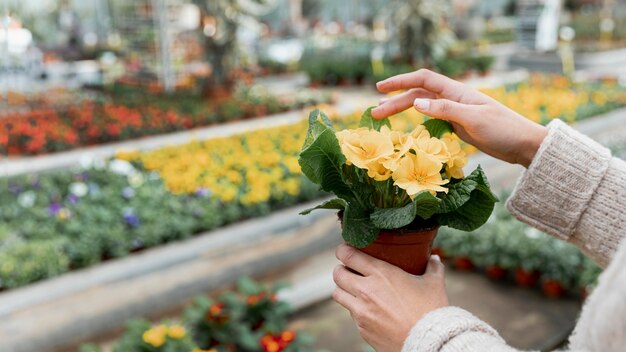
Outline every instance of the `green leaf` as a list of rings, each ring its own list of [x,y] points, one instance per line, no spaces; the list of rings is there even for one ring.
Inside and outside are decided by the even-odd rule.
[[[325,202],[319,205],[312,208],[307,209],[299,213],[301,215],[307,215],[313,211],[313,210],[322,209],[330,209],[345,210],[347,204],[344,199],[337,198],[333,199]]]
[[[381,127],[384,126],[391,128],[391,125],[388,118],[378,119],[374,119],[371,114],[371,110],[375,107],[370,107],[363,112],[359,125],[359,127],[365,127],[373,130],[380,131]]]
[[[483,225],[489,218],[498,199],[490,190],[488,181],[481,167],[479,166],[471,174],[462,180],[450,186],[447,195],[442,199],[441,208],[435,219],[441,224],[464,231],[472,231]]]
[[[474,231],[485,223],[489,218],[493,210],[495,203],[490,195],[479,190],[475,190],[472,194],[469,201],[465,202],[462,206],[452,212],[443,214],[438,214],[436,218],[440,225],[444,225],[453,228],[464,231]]]
[[[342,226],[342,236],[347,243],[357,248],[362,248],[372,243],[377,237],[380,231],[380,229],[374,225],[370,218],[369,212],[365,209],[361,208],[358,204],[348,203],[343,215]]]
[[[490,190],[488,181],[480,165],[471,173],[471,174],[458,182],[453,184],[448,187],[448,192],[442,199],[441,207],[439,213],[446,213],[451,212],[459,208],[469,200],[473,191],[477,189],[488,195],[496,203],[498,199]]]
[[[453,127],[449,122],[444,120],[431,118],[423,123],[423,124],[432,137],[441,138],[444,134],[453,132]]]
[[[415,196],[412,203],[415,207],[415,211],[416,215],[421,217],[422,219],[427,220],[440,209],[441,199],[434,196],[429,192],[425,191]]]
[[[373,223],[378,227],[384,229],[394,229],[401,228],[408,225],[414,221],[417,215],[423,219],[427,219],[437,212],[440,204],[440,200],[428,192],[422,192],[415,197],[411,203],[399,208],[379,208],[374,211],[370,217]]]
[[[348,200],[356,198],[354,193],[343,180],[342,171],[341,171],[346,159],[342,153],[337,139],[334,132],[328,128],[324,128],[301,152],[298,161],[304,174],[313,182],[320,185],[324,191],[335,193],[339,197]]]
[[[328,129],[333,130],[332,124],[330,120],[327,115],[322,112],[318,109],[312,110],[309,115],[309,125],[305,139],[304,145],[302,149],[304,149],[310,145],[321,133]],[[322,122],[318,121],[321,116]]]

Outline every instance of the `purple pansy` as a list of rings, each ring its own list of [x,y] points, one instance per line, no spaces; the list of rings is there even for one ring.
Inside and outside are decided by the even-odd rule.
[[[211,196],[212,194],[211,190],[207,188],[200,188],[195,192],[196,196],[203,198],[207,198]]]
[[[134,197],[135,195],[135,190],[131,187],[125,187],[122,191],[122,195],[125,199],[129,199]]]
[[[53,202],[49,205],[48,210],[49,214],[52,215],[57,215],[62,208],[62,205],[58,202]]]
[[[140,226],[141,222],[139,218],[134,212],[132,209],[126,209],[125,211],[124,209],[123,217],[126,224],[132,228],[136,228]]]

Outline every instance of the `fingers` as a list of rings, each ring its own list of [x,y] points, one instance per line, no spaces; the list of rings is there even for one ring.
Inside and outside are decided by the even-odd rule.
[[[427,266],[425,273],[425,275],[443,276],[445,270],[444,265],[438,255],[432,255],[429,260]]]
[[[356,311],[357,303],[357,298],[352,295],[346,291],[339,287],[336,287],[332,294],[332,298],[338,303],[351,312]]]
[[[358,296],[359,292],[358,286],[363,277],[356,274],[350,271],[343,265],[338,265],[333,272],[333,279],[337,286],[351,294],[353,296]]]
[[[420,88],[414,88],[395,96],[381,99],[379,106],[373,109],[371,113],[374,118],[382,118],[390,116],[410,108],[416,98],[422,98],[435,99],[437,95],[427,90]]]
[[[389,265],[362,252],[346,244],[340,244],[336,250],[336,256],[344,265],[344,266],[352,269],[365,276],[370,276],[379,270],[383,265]]]
[[[386,93],[404,89],[419,88],[423,88],[447,99],[458,100],[465,93],[472,89],[457,81],[453,80],[445,76],[426,69],[420,69],[420,70],[391,77],[376,84],[378,90],[382,93]]]
[[[475,116],[479,113],[480,105],[461,104],[447,99],[428,99],[416,98],[413,104],[416,110],[432,117],[443,119],[458,123],[462,125],[466,122],[469,117]]]

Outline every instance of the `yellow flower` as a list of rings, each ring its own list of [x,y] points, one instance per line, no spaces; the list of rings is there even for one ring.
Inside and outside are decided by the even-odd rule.
[[[380,161],[375,161],[367,165],[367,173],[369,177],[374,179],[378,181],[384,181],[390,178],[392,174],[392,171],[385,167],[381,159]]]
[[[410,136],[416,139],[430,138],[430,134],[429,133],[424,126],[420,124],[421,125],[417,125],[410,133]]]
[[[342,131],[337,133],[342,152],[346,157],[348,163],[363,169],[368,169],[368,165],[390,156],[394,153],[394,147],[391,141],[388,137],[377,131],[364,129],[352,130],[346,133]]]
[[[449,151],[450,157],[446,164],[446,169],[445,171],[448,178],[454,178],[459,179],[464,178],[463,167],[467,165],[468,160],[465,153],[462,149],[457,139],[452,138],[449,134],[442,137],[441,140],[446,146],[448,151]]]
[[[441,186],[449,182],[448,180],[443,180],[440,173],[442,165],[438,160],[422,151],[417,149],[416,154],[409,153],[401,160],[398,168],[394,171],[392,176],[395,182],[394,184],[403,189],[412,197],[424,191],[428,191],[434,195],[438,192],[447,192],[447,188]]]
[[[159,325],[148,330],[143,333],[142,338],[144,342],[157,348],[165,345],[167,328],[163,325]]]
[[[414,140],[414,150],[420,150],[432,156],[436,159],[442,163],[447,162],[450,157],[450,154],[445,144],[440,139],[433,137],[431,138],[423,136]]]
[[[404,134],[400,132],[396,131],[392,131],[384,125],[381,129],[381,133],[389,138],[394,146],[394,153],[385,159],[382,163],[385,168],[391,171],[395,170],[398,166],[401,159],[412,147],[414,143],[414,140],[410,134]]]
[[[178,340],[182,339],[186,336],[186,332],[185,328],[179,325],[174,325],[169,327],[168,332],[168,336],[174,339]]]

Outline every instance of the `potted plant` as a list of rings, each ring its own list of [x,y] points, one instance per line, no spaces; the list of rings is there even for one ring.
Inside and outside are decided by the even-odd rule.
[[[555,253],[558,255],[552,255],[550,260],[547,261],[542,273],[541,282],[542,293],[550,298],[559,298],[565,296],[567,290],[573,287],[577,281],[578,275],[581,269],[582,263],[582,255],[573,245],[552,239],[549,246],[544,249],[550,253]]]
[[[430,254],[432,242],[440,225],[470,232],[481,226],[490,216],[497,198],[491,191],[487,179],[479,165],[470,175],[464,176],[462,168],[468,163],[458,141],[451,135],[453,131],[450,123],[432,118],[408,133],[393,130],[388,119],[374,120],[370,108],[363,113],[358,129],[335,131],[329,117],[318,110],[312,111],[309,117],[309,128],[299,158],[299,163],[304,174],[325,191],[334,193],[337,197],[302,213],[306,214],[315,209],[337,209],[342,223],[342,236],[347,243],[373,256],[400,267],[413,274],[423,274]]]
[[[448,228],[443,228],[433,243],[434,247],[445,249],[445,256],[451,261],[453,269],[454,268],[461,271],[472,271],[475,267],[474,258],[476,258],[476,250],[478,247],[478,242],[479,238],[475,234]]]

